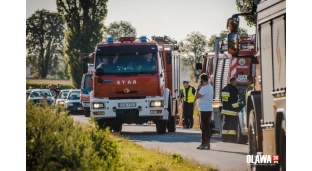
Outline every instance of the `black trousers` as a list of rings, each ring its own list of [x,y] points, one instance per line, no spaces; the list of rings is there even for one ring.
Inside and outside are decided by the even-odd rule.
[[[183,102],[183,112],[184,118],[183,122],[184,120],[183,126],[185,126],[187,128],[192,128],[193,126],[194,121],[193,120],[193,113],[194,109],[193,107],[193,103],[191,103]]]
[[[236,136],[236,134],[238,123],[238,116],[224,115],[222,116],[225,117],[224,120],[225,124],[224,122],[222,133],[222,136],[227,135],[231,135]]]
[[[202,133],[202,145],[207,145],[209,146],[210,144],[211,132],[211,128],[210,121],[211,123],[210,119],[211,120],[212,111],[201,111],[200,114],[200,122],[201,120],[200,124]]]

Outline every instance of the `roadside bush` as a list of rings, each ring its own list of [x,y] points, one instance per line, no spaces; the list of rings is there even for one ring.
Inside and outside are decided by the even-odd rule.
[[[34,88],[32,89],[39,88],[43,85],[45,87],[51,85],[53,85],[55,87],[58,85],[56,84],[42,84],[30,83],[26,83],[26,89],[29,89],[30,87]],[[69,84],[64,84],[62,85],[62,84],[60,85],[61,89],[75,89],[75,87]]]
[[[101,171],[118,170],[120,154],[117,149],[117,145],[107,130],[102,130],[92,126],[91,125],[83,126],[73,121],[72,117],[68,116],[63,108],[54,112],[50,105],[44,104],[38,105],[31,103],[27,103],[26,110],[26,159],[27,171],[48,171],[52,170],[81,171]]]

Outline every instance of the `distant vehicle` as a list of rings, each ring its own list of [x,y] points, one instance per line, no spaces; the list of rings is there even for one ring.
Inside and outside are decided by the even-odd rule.
[[[90,93],[93,89],[93,78],[94,68],[94,64],[88,64],[88,73],[83,74],[82,78],[80,94],[80,98],[81,104],[83,108],[85,117],[90,117]]]
[[[28,102],[40,103],[41,100],[44,100],[44,95],[47,95],[46,100],[47,103],[49,104],[53,104],[55,101],[54,97],[53,97],[51,92],[49,91],[51,90],[45,89],[41,89],[39,90],[35,90],[31,91],[31,92],[28,98]]]
[[[64,89],[66,90],[61,90],[61,91],[57,97],[55,105],[56,106],[61,105],[59,106],[64,106],[65,100],[65,99],[67,96],[70,90],[71,89]]]
[[[31,92],[37,90],[41,90],[39,89],[30,89],[26,90],[26,98],[28,98]]]
[[[65,99],[65,108],[70,111],[71,114],[75,114],[81,111],[82,111],[82,109],[80,101],[80,89],[71,89]]]

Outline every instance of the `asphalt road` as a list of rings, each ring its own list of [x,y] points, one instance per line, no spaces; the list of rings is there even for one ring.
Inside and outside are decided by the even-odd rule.
[[[180,154],[183,158],[187,158],[202,164],[208,165],[219,168],[222,171],[230,171],[228,170],[237,171],[244,171],[249,168],[246,163],[246,156],[248,153],[248,146],[232,143],[222,143],[220,136],[213,136],[211,140],[211,150],[197,150],[196,147],[200,144],[201,136],[201,132],[197,130],[192,129],[188,130],[178,127],[176,133],[167,133],[162,135],[156,134],[156,129],[154,125],[128,125],[123,125],[122,134],[127,137],[134,142],[143,146],[144,148],[156,150],[160,152],[167,153],[171,154],[175,152]],[[88,119],[83,116],[73,116],[74,120],[83,123],[88,123]]]

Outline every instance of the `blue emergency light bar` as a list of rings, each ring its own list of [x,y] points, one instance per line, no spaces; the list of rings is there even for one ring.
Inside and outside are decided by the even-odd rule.
[[[147,40],[146,36],[141,36],[140,38],[141,42],[146,42],[146,38]]]
[[[108,43],[113,43],[113,37],[108,37],[107,40]]]

